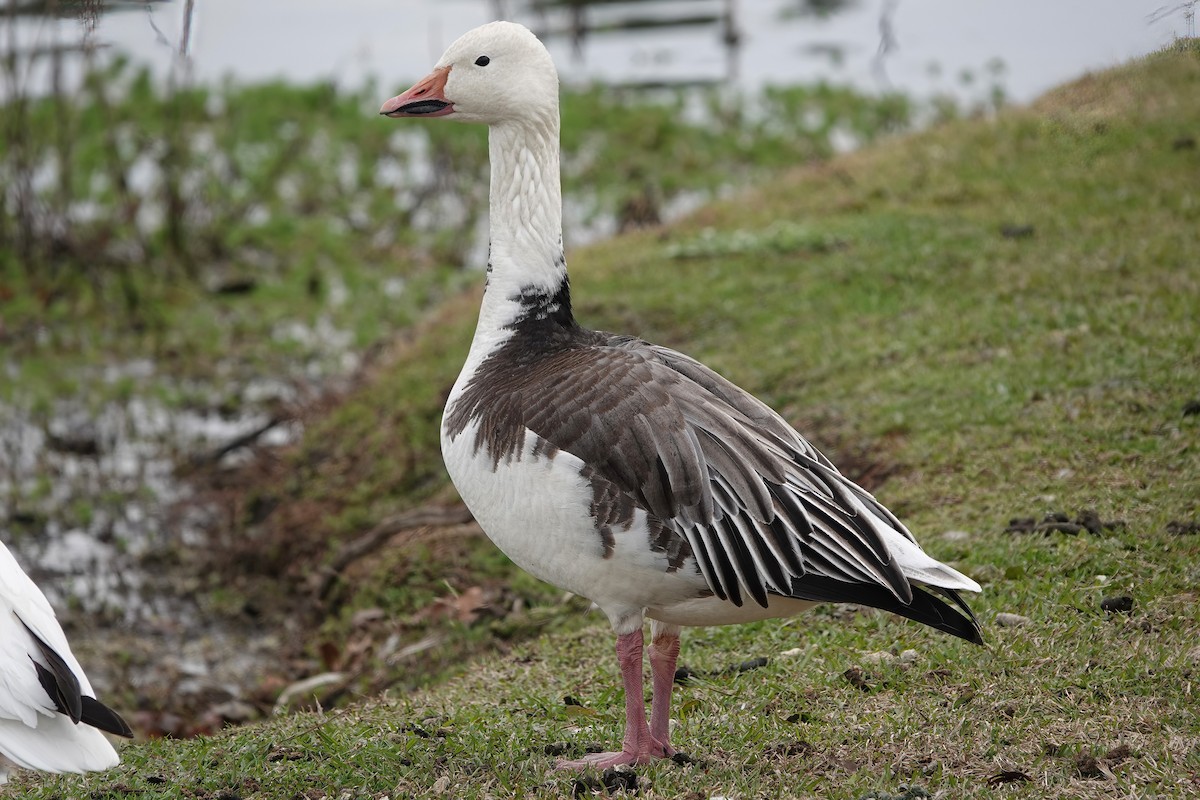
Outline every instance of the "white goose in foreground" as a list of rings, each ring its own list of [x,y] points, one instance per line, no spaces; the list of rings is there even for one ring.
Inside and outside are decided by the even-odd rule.
[[[956,590],[980,591],[975,581],[926,555],[901,522],[864,490],[841,475],[827,459],[766,405],[689,356],[630,337],[584,329],[573,319],[561,236],[558,77],[549,53],[531,32],[518,24],[495,22],[470,31],[449,47],[429,76],[383,105],[380,113],[392,117],[446,117],[490,125],[490,260],[480,316],[466,362],[449,396],[440,430],[443,455],[453,483],[485,532],[515,563],[539,578],[590,599],[606,614],[617,636],[617,652],[625,689],[626,730],[621,751],[560,763],[565,767],[643,763],[675,753],[669,741],[669,708],[681,626],[716,625],[787,616],[821,602],[851,602],[886,609],[974,642],[982,642],[978,624]],[[647,722],[643,683],[643,623],[651,619],[652,709]]]
[[[92,687],[72,651],[46,597],[21,568],[6,546],[0,541],[0,754],[20,767],[55,772],[99,771],[118,765],[118,754],[100,730],[131,738],[133,732],[118,714],[96,700]],[[7,781],[7,771],[0,762],[0,783]]]

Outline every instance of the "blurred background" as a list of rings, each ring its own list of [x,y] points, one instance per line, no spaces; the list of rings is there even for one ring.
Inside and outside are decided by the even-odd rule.
[[[423,124],[378,119],[379,104],[425,74],[448,43],[469,28],[501,16],[528,24],[548,42],[563,79],[564,178],[568,246],[669,220],[783,169],[819,161],[884,137],[1032,100],[1056,83],[1145,54],[1195,32],[1195,4],[1131,1],[964,3],[948,0],[672,0],[581,3],[546,0],[171,0],[167,2],[0,0],[0,535],[52,599],[99,691],[146,735],[186,735],[248,720],[314,697],[323,703],[434,679],[463,656],[539,630],[560,617],[564,599],[512,573],[477,533],[445,484],[435,449],[439,387],[413,383],[432,409],[347,404],[413,327],[431,323],[440,305],[477,283],[486,247],[486,148],[484,131],[447,124],[431,138]]]

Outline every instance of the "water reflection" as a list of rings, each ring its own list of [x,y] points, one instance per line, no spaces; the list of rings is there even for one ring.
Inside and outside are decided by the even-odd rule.
[[[643,34],[662,30],[693,33],[718,42],[724,51],[724,76],[698,76],[687,82],[707,82],[722,79],[732,81],[737,79],[739,56],[743,37],[734,0],[702,0],[683,4],[659,2],[621,3],[588,2],[584,0],[536,0],[522,4],[523,8],[514,15],[518,18],[528,15],[535,15],[538,22],[531,27],[548,44],[562,39],[569,43],[574,64],[582,64],[589,39],[596,36]],[[639,83],[648,86],[662,86],[666,81],[650,80]],[[497,18],[504,18],[507,9],[498,8]],[[495,6],[502,7],[508,5],[497,1]]]

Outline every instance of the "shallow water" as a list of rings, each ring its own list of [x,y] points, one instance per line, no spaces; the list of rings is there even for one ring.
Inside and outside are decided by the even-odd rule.
[[[240,701],[263,673],[287,674],[279,659],[281,632],[216,620],[206,609],[204,580],[189,571],[188,547],[204,545],[216,510],[194,494],[185,472],[198,458],[225,469],[249,457],[249,450],[227,446],[257,430],[256,446],[280,446],[298,439],[301,425],[276,417],[271,409],[302,399],[288,378],[261,378],[241,382],[232,403],[228,388],[188,386],[189,397],[209,396],[209,401],[175,406],[156,398],[173,383],[147,358],[83,368],[75,378],[84,387],[131,381],[136,388],[121,398],[90,402],[86,392],[44,406],[16,400],[0,405],[0,534],[55,607],[75,650],[102,698],[119,691],[119,709],[132,699],[150,715],[133,724],[137,729],[187,733],[208,710],[228,701]],[[332,386],[341,374],[331,368],[323,377]],[[336,353],[327,353],[329,363],[340,363]]]
[[[892,88],[921,97],[945,92],[967,101],[986,99],[997,82],[1011,100],[1025,103],[1052,86],[1090,70],[1101,69],[1152,51],[1196,30],[1189,3],[1164,4],[1159,0],[1015,0],[1003,3],[965,3],[960,0],[859,0],[826,17],[794,14],[801,0],[759,0],[734,3],[741,43],[731,77],[720,25],[599,33],[586,38],[577,56],[565,36],[547,40],[566,82],[724,80],[744,89],[825,79],[869,90]],[[537,30],[562,29],[565,17],[532,13],[523,2],[488,0],[343,0],[337,3],[289,0],[206,0],[197,4],[190,42],[192,76],[201,81],[283,79],[300,82],[330,80],[354,88],[373,78],[394,89],[425,74],[447,44],[465,30],[494,18],[498,8]],[[183,3],[173,0],[104,15],[91,37],[94,43],[120,49],[165,75],[170,70],[181,36]],[[20,23],[19,40],[30,45],[79,41],[82,29],[80,21],[27,18]],[[648,16],[680,14],[681,3],[620,3],[618,13]],[[723,1],[687,3],[689,13],[723,8]],[[589,12],[595,23],[616,13],[610,8]],[[879,60],[883,26],[888,29],[889,51]]]

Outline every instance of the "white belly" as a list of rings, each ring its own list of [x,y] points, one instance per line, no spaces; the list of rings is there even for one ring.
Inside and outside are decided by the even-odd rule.
[[[583,463],[570,453],[559,451],[550,456],[535,452],[539,438],[528,430],[518,455],[494,465],[491,455],[475,448],[477,423],[472,423],[452,440],[442,432],[442,450],[447,469],[463,500],[490,539],[519,566],[544,581],[593,600],[606,614],[616,629],[640,626],[644,609],[685,602],[705,591],[707,585],[691,564],[672,571],[665,554],[651,550],[644,512],[638,510],[630,528],[614,530],[611,550],[606,554],[604,540],[591,513],[593,490],[580,473]]]
[[[646,611],[646,617],[670,624],[684,626],[711,626],[743,623],[767,619],[793,616],[818,604],[813,602],[775,595],[768,595],[768,606],[764,608],[751,599],[747,599],[740,607],[714,596],[686,600],[672,604],[648,607]]]

